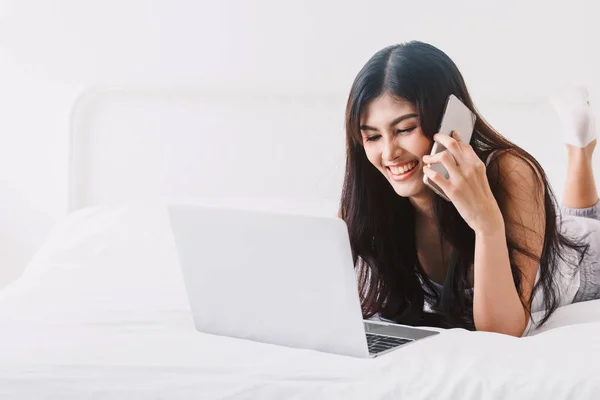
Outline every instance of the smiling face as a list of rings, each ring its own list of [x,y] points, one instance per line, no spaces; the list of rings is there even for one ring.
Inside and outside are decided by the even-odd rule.
[[[433,142],[422,133],[417,107],[414,104],[406,100],[395,98],[386,93],[370,103],[361,116],[360,127],[364,149],[368,159],[388,180],[397,194],[403,197],[415,197],[427,193],[428,189],[423,182],[423,165],[422,157],[430,153]]]

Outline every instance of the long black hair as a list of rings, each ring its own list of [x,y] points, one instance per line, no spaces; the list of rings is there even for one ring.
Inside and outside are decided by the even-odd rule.
[[[455,255],[455,273],[450,284],[453,301],[449,308],[440,309],[440,296],[421,266],[417,256],[415,233],[416,223],[415,211],[408,198],[398,196],[384,176],[368,161],[364,149],[360,129],[360,118],[368,104],[385,93],[413,102],[418,110],[422,131],[430,140],[437,131],[448,96],[453,93],[478,116],[470,144],[483,162],[493,150],[507,151],[524,161],[540,178],[538,190],[543,194],[543,206],[545,210],[545,231],[541,255],[525,247],[514,237],[507,236],[510,264],[514,281],[520,296],[522,275],[514,256],[522,254],[539,262],[539,279],[533,289],[531,300],[539,291],[543,292],[545,314],[540,323],[544,324],[560,303],[555,275],[559,260],[567,261],[563,254],[565,246],[575,250],[583,257],[587,248],[564,236],[559,230],[556,200],[543,169],[534,157],[499,134],[476,110],[463,78],[455,63],[443,52],[430,44],[414,41],[384,48],[375,54],[359,72],[350,91],[346,111],[346,168],[340,212],[348,227],[355,265],[358,270],[363,315],[367,318],[377,314],[403,324],[475,329],[473,318],[473,299],[468,290],[467,269],[474,262],[475,234],[452,204],[434,195],[433,210],[441,238],[451,244]],[[488,179],[496,199],[504,191],[500,168],[487,168]],[[424,311],[425,301],[433,305],[433,312]]]

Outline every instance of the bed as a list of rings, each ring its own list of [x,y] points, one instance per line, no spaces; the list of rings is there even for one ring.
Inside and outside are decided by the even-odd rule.
[[[191,399],[312,399],[321,398],[414,399],[597,398],[600,388],[600,367],[593,356],[600,353],[600,301],[561,307],[546,326],[519,339],[497,334],[452,329],[377,359],[365,360],[204,334],[194,329],[167,217],[166,204],[176,198],[212,203],[251,204],[257,208],[284,209],[331,215],[337,210],[337,198],[343,174],[343,137],[324,133],[330,131],[343,133],[343,120],[333,113],[343,110],[343,96],[237,94],[236,99],[205,88],[105,88],[88,91],[73,108],[71,140],[71,181],[68,216],[59,224],[29,264],[22,277],[0,292],[0,399]],[[299,179],[282,179],[275,166],[286,165],[286,173]],[[275,143],[276,150],[265,154],[263,140]],[[239,135],[241,119],[251,135]],[[309,162],[290,163],[285,161],[300,156]],[[280,140],[284,132],[298,140]],[[242,180],[239,165],[247,165]]]

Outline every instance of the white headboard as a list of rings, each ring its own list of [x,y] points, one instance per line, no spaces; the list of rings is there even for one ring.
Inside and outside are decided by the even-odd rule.
[[[70,194],[69,209],[74,210],[88,206],[168,197],[197,197],[275,199],[325,203],[329,213],[337,211],[343,178],[345,158],[344,113],[347,93],[327,94],[259,94],[248,91],[233,92],[191,86],[181,87],[108,87],[89,90],[78,100],[73,109],[71,124]],[[558,121],[551,108],[543,99],[520,102],[492,99],[477,103],[485,117],[506,136],[529,151],[540,160],[560,196],[563,187],[565,158]]]
[[[345,150],[344,123],[345,95],[302,94],[290,95],[224,91],[192,86],[188,87],[120,88],[96,88],[87,91],[74,105],[71,122],[70,210],[93,205],[168,197],[237,197],[326,202],[335,210],[339,201],[344,170]]]

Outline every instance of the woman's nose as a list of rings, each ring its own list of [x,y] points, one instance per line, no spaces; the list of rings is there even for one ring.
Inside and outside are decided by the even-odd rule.
[[[392,161],[402,155],[403,151],[402,147],[398,145],[395,140],[386,140],[384,146],[383,152],[382,154],[383,160],[388,162]]]

